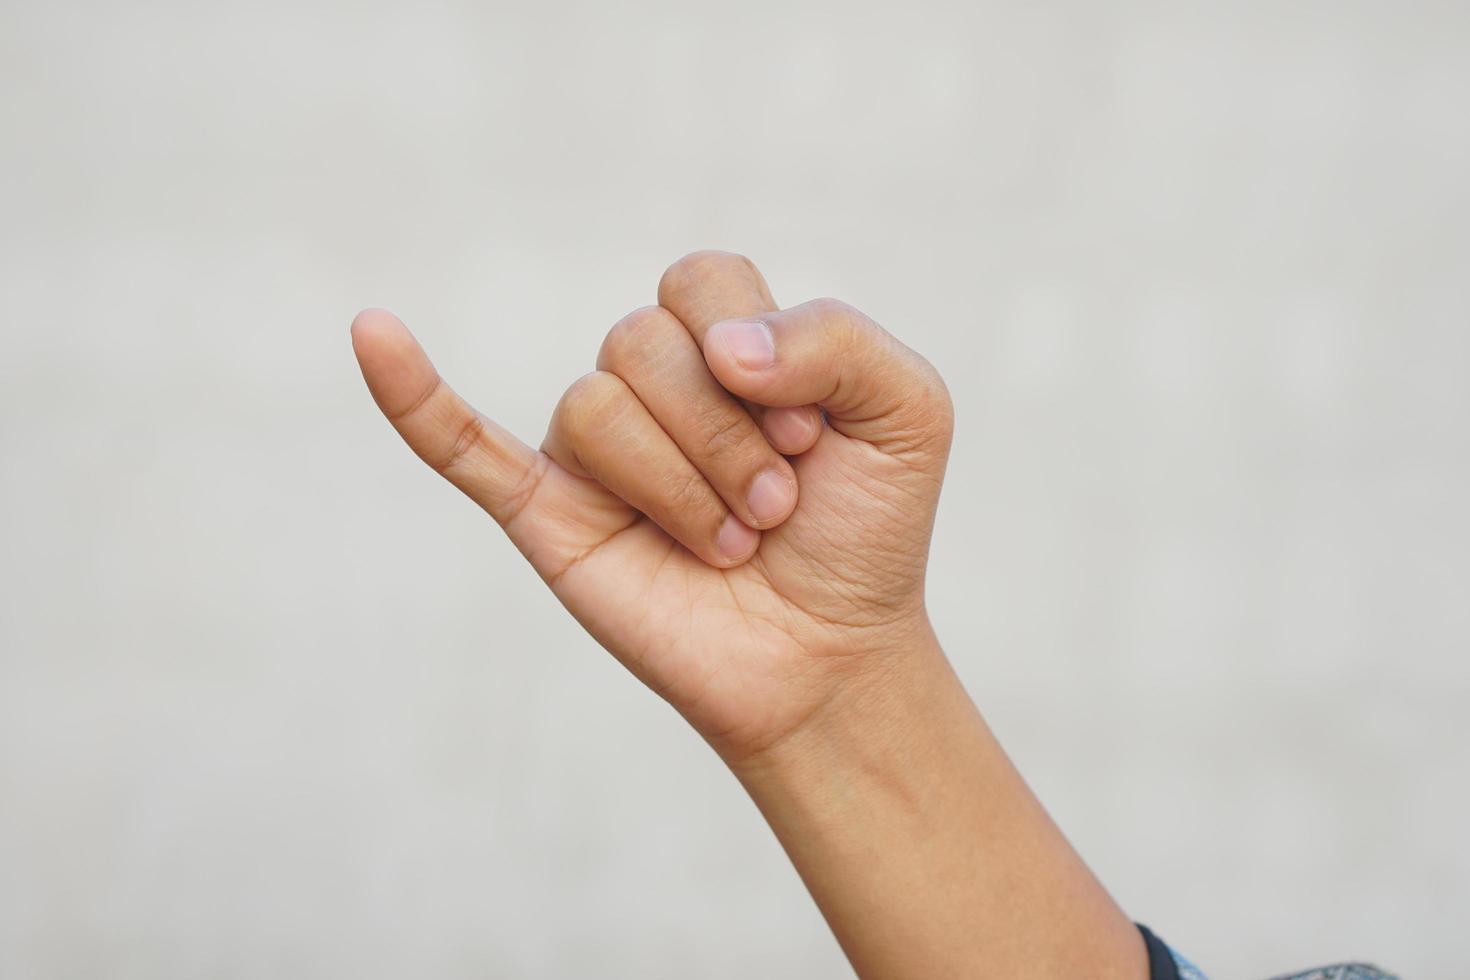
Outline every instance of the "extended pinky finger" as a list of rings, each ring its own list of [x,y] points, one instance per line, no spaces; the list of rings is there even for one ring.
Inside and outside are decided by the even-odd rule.
[[[573,474],[593,479],[644,514],[704,561],[717,567],[731,567],[747,560],[755,551],[761,535],[738,519],[620,377],[600,370],[582,378],[569,389],[555,410],[542,450]]]

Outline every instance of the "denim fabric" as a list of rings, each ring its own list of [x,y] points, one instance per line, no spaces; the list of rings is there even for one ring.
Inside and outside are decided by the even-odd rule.
[[[1395,975],[1385,972],[1374,966],[1360,963],[1352,963],[1317,968],[1303,972],[1280,976],[1273,980],[1399,980]]]
[[[1174,960],[1181,980],[1208,980],[1205,974],[1190,961],[1171,947],[1169,947],[1169,951]]]
[[[1272,980],[1399,980],[1396,976],[1371,965],[1358,963],[1352,963],[1317,968],[1297,973],[1279,975]],[[1169,951],[1174,960],[1181,980],[1207,980],[1206,976],[1200,969],[1170,946]]]

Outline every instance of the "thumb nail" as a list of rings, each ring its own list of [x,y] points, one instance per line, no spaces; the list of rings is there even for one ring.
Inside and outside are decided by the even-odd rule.
[[[770,366],[774,361],[775,354],[772,335],[767,325],[761,321],[731,320],[715,324],[710,329],[719,341],[723,343],[740,366],[749,370],[759,370]]]

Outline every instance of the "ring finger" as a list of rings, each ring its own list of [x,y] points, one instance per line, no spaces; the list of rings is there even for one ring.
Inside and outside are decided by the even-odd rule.
[[[784,521],[796,507],[797,483],[791,465],[774,449],[745,409],[714,379],[698,346],[682,323],[662,307],[646,307],[627,315],[611,329],[599,353],[597,367],[620,377],[734,513],[753,528],[768,529]]]
[[[754,553],[761,535],[735,516],[626,384],[616,376],[599,370],[573,384],[556,408],[542,450],[576,476],[594,479],[635,509],[643,513],[705,562],[722,568],[737,565]]]

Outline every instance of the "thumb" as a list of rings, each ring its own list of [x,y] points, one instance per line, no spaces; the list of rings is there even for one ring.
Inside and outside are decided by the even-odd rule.
[[[703,340],[704,357],[717,380],[735,395],[768,407],[819,404],[835,430],[896,455],[917,451],[943,457],[951,439],[953,414],[948,393],[935,368],[859,311],[837,300],[819,299],[783,311],[719,322],[710,327]]]

